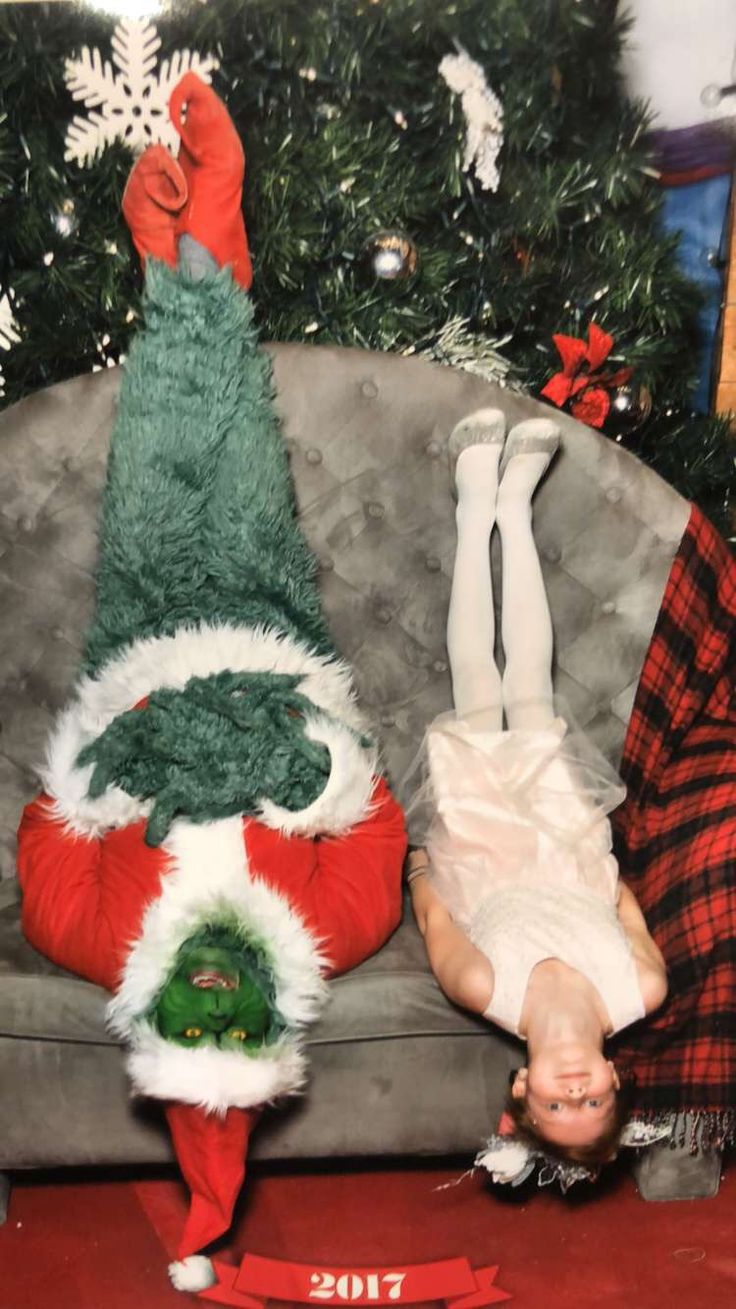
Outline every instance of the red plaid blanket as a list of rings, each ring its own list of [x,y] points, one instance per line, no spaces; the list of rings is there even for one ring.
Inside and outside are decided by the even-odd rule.
[[[617,1057],[637,1074],[637,1112],[649,1118],[675,1110],[701,1114],[701,1144],[719,1144],[736,1139],[736,695],[736,563],[725,544],[699,511],[694,508],[671,573],[642,673],[624,750],[621,772],[628,789],[628,798],[614,818],[621,871],[637,896],[669,969],[669,995],[660,1012],[622,1036]]]

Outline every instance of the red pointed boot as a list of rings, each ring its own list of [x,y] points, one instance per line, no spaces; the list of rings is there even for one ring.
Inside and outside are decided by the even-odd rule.
[[[244,151],[235,127],[222,100],[195,74],[189,71],[173,90],[169,106],[171,119],[182,140],[178,160],[187,182],[189,200],[177,219],[177,235],[187,233],[209,251],[221,266],[230,265],[235,280],[246,290],[252,285],[252,268],[241,204],[245,164]]]
[[[176,226],[177,216],[187,200],[187,185],[182,169],[163,145],[154,145],[147,148],[135,164],[128,179],[122,199],[122,210],[143,266],[148,257],[159,259],[174,268],[177,262],[177,247]]]

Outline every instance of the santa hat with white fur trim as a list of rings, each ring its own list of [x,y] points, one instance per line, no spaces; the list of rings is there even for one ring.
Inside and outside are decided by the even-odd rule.
[[[199,1108],[174,1103],[166,1107],[166,1115],[178,1161],[192,1196],[188,1218],[179,1244],[177,1260],[169,1265],[169,1274],[176,1290],[195,1292],[206,1289],[217,1281],[210,1259],[197,1253],[225,1232],[230,1226],[234,1206],[244,1179],[246,1154],[251,1131],[258,1117],[258,1112],[232,1108],[224,1115],[206,1114]]]

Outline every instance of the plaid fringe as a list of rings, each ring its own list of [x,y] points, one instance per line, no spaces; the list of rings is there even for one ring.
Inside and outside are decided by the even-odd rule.
[[[690,1130],[692,1152],[736,1140],[736,696],[736,563],[728,548],[696,507],[693,511],[672,569],[641,677],[625,745],[621,771],[628,788],[627,800],[613,817],[621,872],[636,894],[668,966],[669,992],[666,1002],[653,1017],[621,1034],[616,1047],[617,1058],[635,1074],[637,1086],[634,1115],[655,1121],[674,1112],[688,1115],[682,1145]]]

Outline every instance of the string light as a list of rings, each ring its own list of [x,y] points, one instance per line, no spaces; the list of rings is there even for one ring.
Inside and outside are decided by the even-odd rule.
[[[74,201],[70,198],[66,198],[62,203],[60,209],[52,214],[52,221],[56,231],[62,236],[68,237],[75,231],[77,224]]]

